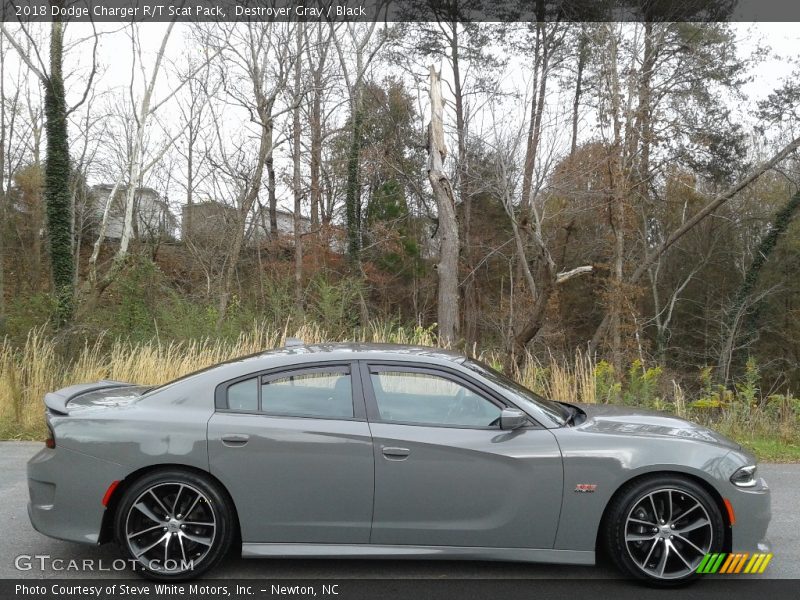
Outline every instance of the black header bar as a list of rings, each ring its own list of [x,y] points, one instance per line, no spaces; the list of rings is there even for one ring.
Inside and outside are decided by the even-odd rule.
[[[605,22],[677,21],[682,22],[791,22],[800,21],[800,3],[795,0],[175,0],[0,0],[2,4],[2,20],[8,22],[48,22],[58,18],[68,22],[166,22],[174,20],[181,22],[304,21],[422,22],[427,21],[488,22],[586,21]]]

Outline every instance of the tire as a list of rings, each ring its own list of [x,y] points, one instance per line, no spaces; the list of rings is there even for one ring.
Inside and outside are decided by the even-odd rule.
[[[135,572],[146,578],[158,581],[186,581],[210,570],[227,554],[234,536],[235,513],[227,493],[209,479],[195,473],[179,469],[165,469],[148,474],[134,482],[125,492],[115,513],[114,526],[116,540]]]
[[[721,551],[724,542],[725,526],[719,506],[704,488],[688,478],[677,476],[655,476],[631,482],[622,487],[611,501],[603,529],[605,548],[610,558],[623,573],[658,587],[668,587],[686,584],[698,576],[696,570],[706,553]]]

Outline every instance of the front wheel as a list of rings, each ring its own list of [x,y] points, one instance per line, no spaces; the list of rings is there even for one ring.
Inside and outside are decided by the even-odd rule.
[[[226,494],[210,481],[193,473],[179,470],[154,472],[138,480],[126,491],[116,512],[115,527],[117,542],[129,558],[136,572],[150,579],[172,581],[185,581],[208,571],[225,556],[232,540],[233,512]]]
[[[657,586],[672,586],[686,583],[697,576],[696,570],[707,553],[721,551],[724,538],[724,522],[720,511],[712,497],[703,487],[685,477],[652,477],[633,482],[622,489],[612,502],[605,525],[606,548],[611,558],[623,572]]]

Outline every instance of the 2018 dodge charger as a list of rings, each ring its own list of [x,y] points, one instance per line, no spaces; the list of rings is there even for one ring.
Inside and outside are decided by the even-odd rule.
[[[769,487],[757,476],[755,458],[735,443],[706,428],[672,416],[605,405],[572,405],[545,400],[485,365],[454,353],[432,348],[364,344],[294,345],[223,363],[156,388],[110,381],[70,387],[45,395],[50,439],[28,465],[30,519],[38,531],[64,540],[94,544],[116,541],[138,572],[153,579],[182,580],[207,572],[236,544],[245,557],[345,557],[470,559],[593,564],[598,552],[606,552],[624,573],[662,586],[690,580],[706,553],[766,551],[765,535],[770,516]]]

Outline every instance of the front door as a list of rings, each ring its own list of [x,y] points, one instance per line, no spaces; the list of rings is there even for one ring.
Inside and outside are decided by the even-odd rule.
[[[369,543],[374,481],[373,453],[369,427],[365,419],[360,382],[352,377],[350,364],[327,364],[250,376],[231,382],[217,392],[217,410],[208,423],[210,470],[229,490],[237,507],[244,543]]]
[[[559,448],[551,432],[534,424],[514,431],[503,431],[498,427],[503,401],[475,382],[456,372],[430,367],[418,368],[405,365],[369,364],[362,368],[375,453],[375,502],[371,542],[375,544],[389,544],[547,549],[553,547],[562,499],[562,464]]]

